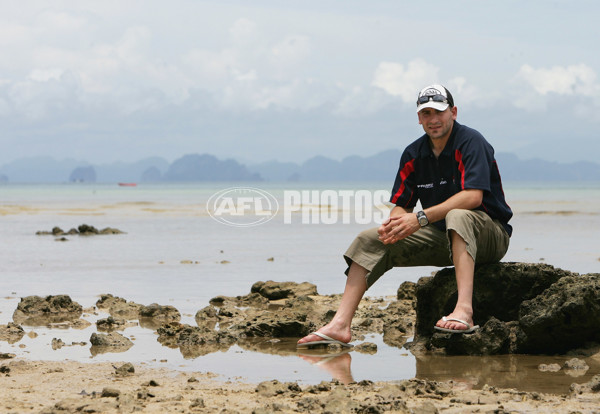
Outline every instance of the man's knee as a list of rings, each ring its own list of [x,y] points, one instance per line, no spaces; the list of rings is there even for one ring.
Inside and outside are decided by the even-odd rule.
[[[446,221],[446,227],[451,228],[460,227],[465,224],[472,223],[474,218],[473,215],[473,211],[464,209],[453,209],[448,212],[445,219]]]
[[[464,238],[467,234],[465,233],[471,233],[476,237],[484,227],[485,227],[493,222],[486,213],[478,210],[454,209],[449,211],[445,218],[446,224],[446,228],[449,230],[454,230]]]
[[[356,239],[362,242],[362,243],[366,243],[369,244],[374,242],[378,242],[380,243],[379,239],[378,228],[371,228],[361,232],[357,235]]]
[[[446,217],[446,225],[449,239],[452,240],[453,235],[460,237],[466,242],[467,250],[474,260],[479,263],[494,262],[500,260],[505,254],[508,247],[508,236],[498,223],[497,225],[485,212],[474,210],[455,209],[450,211]]]
[[[377,260],[384,253],[383,244],[378,238],[377,228],[373,228],[365,230],[358,234],[349,247],[344,255],[350,260],[355,261],[359,260],[359,263],[365,268],[365,263],[360,262],[366,260],[366,265]],[[369,256],[378,257],[374,259]]]

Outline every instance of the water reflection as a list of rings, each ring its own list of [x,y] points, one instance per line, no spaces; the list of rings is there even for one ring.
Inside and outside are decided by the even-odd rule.
[[[327,356],[304,353],[298,353],[299,357],[305,361],[326,371],[330,374],[332,378],[337,380],[344,384],[348,384],[354,381],[351,369],[351,364],[352,358],[349,350],[344,352]]]
[[[571,383],[583,383],[588,381],[596,374],[600,372],[600,362],[594,358],[583,358],[590,369],[585,370],[571,370],[563,368],[559,370],[539,370],[541,364],[561,366],[573,357],[561,356],[515,355],[483,356],[450,356],[428,355],[416,357],[416,378],[440,381],[453,381],[461,384],[468,388],[481,389],[485,384],[501,388],[513,388],[524,391],[533,391],[558,394],[567,392]]]
[[[297,338],[270,339],[268,340],[255,338],[251,339],[240,340],[237,344],[243,349],[253,352],[257,352],[281,355],[284,356],[292,356],[296,355],[310,364],[316,366],[330,374],[333,380],[334,378],[344,384],[354,382],[351,369],[351,350],[331,351],[326,348],[306,349],[298,350],[296,347]]]
[[[480,389],[487,385],[499,388],[512,388],[525,391],[560,394],[567,393],[571,384],[589,382],[592,377],[600,372],[600,356],[581,357],[588,369],[568,369],[564,364],[574,356],[512,355],[484,356],[460,356],[420,355],[415,357],[416,369],[415,378],[444,382],[451,381],[458,387],[466,389]],[[345,384],[353,382],[352,357],[357,351],[351,349],[340,352],[330,352],[327,348],[303,350],[297,350],[295,346],[297,340],[290,338],[273,340],[257,339],[239,340],[238,345],[247,351],[274,354],[285,356],[297,356],[308,363],[328,372],[332,379],[336,379]],[[360,358],[381,358],[379,354],[371,355],[361,354]],[[400,354],[404,350],[396,349]],[[540,366],[549,368],[540,370]]]

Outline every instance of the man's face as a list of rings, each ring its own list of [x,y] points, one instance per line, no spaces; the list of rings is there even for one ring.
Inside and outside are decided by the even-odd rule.
[[[457,117],[457,107],[450,107],[443,111],[439,111],[432,108],[425,108],[418,112],[419,125],[420,123],[422,125],[425,132],[432,140],[445,139],[449,137],[452,129],[453,122]]]

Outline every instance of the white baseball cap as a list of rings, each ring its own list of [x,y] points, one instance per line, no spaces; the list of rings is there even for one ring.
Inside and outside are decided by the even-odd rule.
[[[434,84],[426,87],[421,90],[418,96],[417,103],[417,112],[418,112],[425,108],[432,108],[440,111],[444,111],[449,107],[454,107],[454,102],[451,93],[443,86],[438,84]]]

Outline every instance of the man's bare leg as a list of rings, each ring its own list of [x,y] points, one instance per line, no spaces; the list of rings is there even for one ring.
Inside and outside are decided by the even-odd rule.
[[[473,315],[472,300],[474,277],[474,270],[475,264],[473,259],[467,251],[466,246],[466,242],[454,231],[450,231],[452,246],[452,253],[456,276],[458,295],[458,299],[455,308],[451,314],[447,315],[447,318],[453,318],[462,320],[474,326]],[[444,321],[440,319],[435,326],[450,329],[461,330],[465,330],[466,326],[460,323],[448,321]]]
[[[346,343],[351,342],[351,325],[352,319],[367,288],[366,281],[367,270],[354,262],[352,262],[347,278],[344,292],[339,306],[333,319],[326,325],[318,330],[319,332]],[[304,343],[322,340],[323,339],[315,335],[308,335],[297,342]]]

